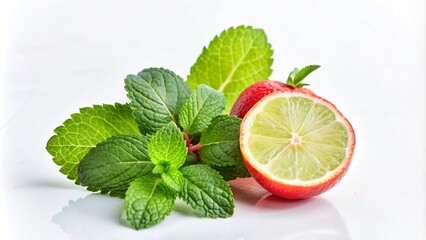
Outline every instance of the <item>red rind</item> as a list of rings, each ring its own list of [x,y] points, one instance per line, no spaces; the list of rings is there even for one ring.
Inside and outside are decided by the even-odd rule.
[[[264,97],[272,93],[277,92],[296,91],[310,93],[315,94],[311,90],[304,88],[296,88],[286,84],[278,81],[268,80],[262,80],[264,81],[257,82],[253,84],[244,90],[239,96],[235,102],[231,110],[230,115],[234,115],[242,119],[250,109],[259,101]]]

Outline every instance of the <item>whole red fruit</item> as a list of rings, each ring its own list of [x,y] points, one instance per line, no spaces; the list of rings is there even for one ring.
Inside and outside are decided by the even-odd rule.
[[[282,82],[270,80],[262,80],[264,81],[257,82],[246,88],[239,96],[235,102],[231,110],[230,115],[234,115],[240,118],[244,118],[247,112],[260,100],[267,95],[275,92],[298,91],[313,94],[311,90],[304,88],[297,88],[286,84]]]

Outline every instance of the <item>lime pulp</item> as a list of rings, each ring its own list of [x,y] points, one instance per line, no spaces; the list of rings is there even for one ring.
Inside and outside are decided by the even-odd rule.
[[[280,179],[285,180],[310,181],[324,177],[328,173],[336,169],[344,161],[347,154],[348,136],[348,131],[344,124],[339,119],[336,113],[330,107],[306,97],[298,96],[293,96],[287,97],[281,95],[264,102],[261,111],[254,111],[251,117],[248,118],[246,124],[250,125],[247,143],[248,150],[255,161],[264,169],[274,176]]]

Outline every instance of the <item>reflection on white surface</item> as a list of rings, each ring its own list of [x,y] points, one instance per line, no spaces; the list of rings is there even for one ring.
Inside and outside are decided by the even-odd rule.
[[[270,194],[264,190],[252,179],[241,179],[230,182],[235,196],[236,205],[234,217],[227,219],[211,219],[202,217],[184,203],[178,200],[173,213],[162,222],[148,229],[137,231],[126,225],[122,215],[123,200],[97,194],[90,194],[85,197],[72,201],[59,212],[52,217],[52,221],[60,226],[63,231],[71,235],[71,239],[125,239],[131,237],[148,237],[157,239],[234,239],[238,240],[273,239],[305,240],[310,239],[350,239],[348,231],[344,220],[331,203],[322,197],[318,197],[306,200],[292,201],[283,199]]]
[[[253,228],[245,234],[243,239],[265,239],[265,235],[269,239],[295,239],[299,240],[312,239],[350,239],[349,234],[344,219],[329,201],[324,198],[319,197],[303,200],[288,200],[281,198],[269,193],[263,189],[251,178],[247,179],[241,179],[231,182],[237,205],[243,205],[251,210],[245,209],[245,213],[237,223],[243,226],[248,226],[253,225]],[[253,219],[257,219],[253,224]]]
[[[74,201],[70,200],[68,205],[62,208],[60,212],[56,214],[52,217],[52,221],[60,226],[63,231],[71,235],[73,239],[103,239],[99,237],[105,234],[105,236],[109,236],[109,231],[105,231],[97,232],[97,229],[109,229],[108,224],[118,224],[119,215],[122,204],[122,200],[98,194],[90,194],[83,198],[80,198]]]

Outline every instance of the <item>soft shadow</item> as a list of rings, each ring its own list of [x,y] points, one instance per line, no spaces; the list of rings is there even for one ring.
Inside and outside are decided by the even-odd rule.
[[[59,226],[63,231],[71,236],[71,239],[81,240],[90,239],[135,239],[138,237],[146,238],[147,237],[158,236],[154,239],[169,239],[161,237],[166,234],[168,230],[173,231],[173,234],[181,234],[186,227],[191,228],[191,225],[183,224],[183,230],[179,228],[172,230],[174,225],[189,221],[193,221],[197,222],[201,219],[209,219],[197,212],[181,200],[177,199],[175,203],[173,212],[164,221],[149,228],[138,231],[134,230],[126,218],[123,199],[116,198],[105,195],[92,193],[84,197],[69,201],[67,206],[65,206],[51,218],[51,221]],[[193,232],[192,228],[188,233]]]
[[[55,223],[58,224],[63,231],[71,235],[71,239],[100,239],[100,236],[106,235],[103,232],[110,227],[116,228],[120,221],[123,203],[122,199],[115,198],[99,194],[90,194],[83,198],[80,198],[74,201],[70,200],[68,205],[62,208],[61,211],[54,215],[51,220]]]
[[[80,189],[82,188],[77,188],[76,185],[71,182],[71,185],[69,182],[68,184],[61,181],[62,182],[56,181],[42,180],[34,179],[36,180],[32,180],[31,182],[19,187],[23,187],[42,188],[48,188],[67,189]]]

